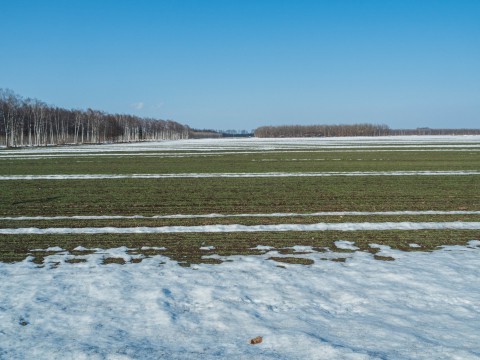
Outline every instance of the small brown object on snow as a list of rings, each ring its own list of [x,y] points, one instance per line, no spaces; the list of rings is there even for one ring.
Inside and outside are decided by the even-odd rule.
[[[254,345],[257,344],[261,343],[263,340],[264,339],[260,336],[258,336],[250,340],[250,344]]]

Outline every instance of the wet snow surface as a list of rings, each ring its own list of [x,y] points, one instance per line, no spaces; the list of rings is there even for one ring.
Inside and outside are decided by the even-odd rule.
[[[402,252],[380,245],[380,255],[395,257],[395,261],[374,261],[371,254],[357,251],[349,254],[345,263],[322,260],[336,254],[330,253],[311,253],[301,255],[316,261],[312,266],[282,264],[283,268],[267,257],[280,255],[273,250],[261,256],[235,256],[220,265],[197,264],[192,268],[183,268],[167,258],[159,255],[137,263],[100,265],[106,251],[85,255],[86,263],[70,264],[62,262],[69,256],[58,253],[47,257],[47,264],[41,268],[28,261],[11,264],[0,263],[0,359],[9,359],[267,359],[480,359],[480,241],[471,241],[468,246],[451,246],[432,252]],[[124,247],[107,251],[109,256],[131,260]],[[263,343],[250,346],[249,339],[262,335]],[[354,245],[346,242],[337,244],[349,247]]]

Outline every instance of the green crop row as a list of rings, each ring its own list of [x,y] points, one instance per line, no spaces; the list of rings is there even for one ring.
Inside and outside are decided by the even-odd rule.
[[[158,179],[54,180],[10,181],[1,182],[0,216],[93,215],[154,215],[223,213],[221,214],[290,212],[303,213],[323,211],[389,211],[412,210],[480,210],[480,176],[466,176],[406,176],[328,177],[214,178]]]

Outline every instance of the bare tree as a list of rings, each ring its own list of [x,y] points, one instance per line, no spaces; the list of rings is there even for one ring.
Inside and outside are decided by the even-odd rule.
[[[168,139],[183,139],[189,137],[190,131],[189,127],[170,120],[162,120],[147,118],[142,118],[131,115],[119,114],[110,114],[97,110],[90,109],[84,110],[71,110],[50,106],[37,99],[24,99],[10,90],[0,89],[0,143],[8,147],[25,146],[42,146],[52,144],[118,142],[142,141]]]

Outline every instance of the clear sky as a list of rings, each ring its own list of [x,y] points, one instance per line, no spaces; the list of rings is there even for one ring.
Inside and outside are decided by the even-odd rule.
[[[298,124],[342,124],[364,122],[388,125],[393,128],[438,127],[480,127],[480,0],[140,0],[0,0],[0,87],[9,88],[26,97],[34,97],[53,105],[69,108],[92,108],[114,113],[126,113],[173,120],[197,128],[250,130],[263,125]]]

